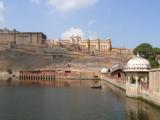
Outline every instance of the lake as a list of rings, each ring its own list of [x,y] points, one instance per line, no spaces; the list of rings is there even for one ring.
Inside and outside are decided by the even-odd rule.
[[[89,87],[63,87],[55,88],[35,86],[31,86],[9,85],[0,85],[0,120],[158,120],[160,117],[160,110],[146,103],[139,100],[127,98],[124,92],[110,85],[103,86],[103,89],[92,89]]]

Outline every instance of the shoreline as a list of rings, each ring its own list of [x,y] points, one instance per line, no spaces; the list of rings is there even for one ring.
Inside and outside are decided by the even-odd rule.
[[[134,97],[134,98],[127,96],[127,95],[126,93],[126,97],[133,99],[137,99],[145,102],[151,105],[160,109],[160,105],[157,101],[152,98],[154,96],[152,96],[148,94],[147,96],[143,95],[142,95],[138,97]],[[125,86],[121,84],[116,82],[113,80],[102,79],[104,82],[109,84],[115,87],[120,89],[121,90],[125,92],[126,91],[126,87]]]

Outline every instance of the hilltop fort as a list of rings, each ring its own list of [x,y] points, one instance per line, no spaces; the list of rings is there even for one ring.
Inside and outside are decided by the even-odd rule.
[[[125,64],[127,61],[132,55],[132,51],[131,49],[121,48],[113,48],[111,39],[106,39],[102,40],[98,39],[93,40],[89,39],[83,39],[79,36],[78,35],[74,36],[75,35],[72,36],[68,39],[51,40],[47,39],[47,36],[42,32],[20,32],[14,29],[15,30],[10,30],[7,28],[3,28],[5,29],[0,29],[0,63],[1,65],[0,70],[10,69],[31,69],[46,68],[51,69],[53,62],[57,64],[61,64],[58,66],[61,66],[72,60],[72,68],[74,65],[76,69],[78,64],[78,68],[83,66],[84,65],[88,65],[93,69],[97,67],[102,65],[109,66],[120,63],[121,64]]]
[[[3,48],[9,48],[7,49],[16,48],[31,47],[35,47],[39,48],[41,47],[52,48],[56,46],[59,46],[70,49],[68,48],[74,47],[78,50],[82,52],[89,52],[93,51],[98,52],[106,52],[115,51],[119,52],[122,51],[131,52],[130,49],[122,48],[113,48],[112,46],[111,39],[108,39],[108,38],[104,40],[97,39],[93,40],[89,39],[83,39],[78,35],[74,36],[73,34],[70,38],[70,39],[49,40],[48,40],[46,35],[42,32],[20,32],[15,29],[14,30],[10,30],[7,28],[3,28],[5,29],[0,29],[0,47]]]

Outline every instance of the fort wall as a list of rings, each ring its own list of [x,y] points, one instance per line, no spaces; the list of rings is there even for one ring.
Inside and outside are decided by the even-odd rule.
[[[66,48],[73,51],[75,50],[78,52],[84,52],[91,53],[89,52],[96,53],[101,53],[114,52],[119,54],[124,53],[132,53],[132,50],[123,48],[113,48],[112,46],[111,39],[108,38],[103,40],[97,39],[83,39],[79,36],[74,36],[74,35],[67,39],[61,39],[55,40],[57,39],[51,40],[47,40],[47,36],[44,33],[40,32],[21,32],[14,30],[10,30],[6,28],[4,29],[0,29],[0,49],[20,48],[23,49],[23,48],[27,49],[27,47],[43,47],[47,48],[62,47]]]
[[[23,47],[28,46],[34,46],[39,47],[44,46],[45,43],[47,38],[45,34],[41,32],[26,32],[10,31],[9,29],[5,28],[3,31],[1,28],[0,33],[0,47],[9,48],[21,47],[25,46]]]

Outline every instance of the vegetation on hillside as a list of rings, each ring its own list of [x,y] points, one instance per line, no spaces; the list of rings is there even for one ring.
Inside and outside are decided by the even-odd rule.
[[[143,57],[148,60],[149,60],[150,63],[152,68],[154,68],[160,66],[160,64],[158,62],[157,58],[156,58],[159,54],[160,56],[160,48],[156,48],[151,45],[148,43],[143,43],[139,45],[134,49],[133,53],[136,55],[137,53],[141,54],[139,55]]]

